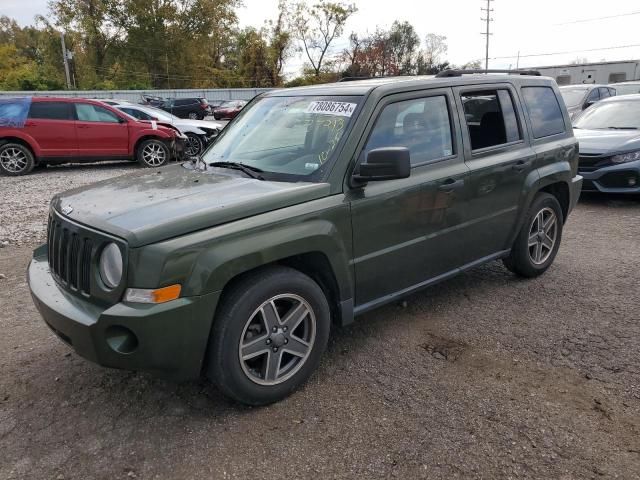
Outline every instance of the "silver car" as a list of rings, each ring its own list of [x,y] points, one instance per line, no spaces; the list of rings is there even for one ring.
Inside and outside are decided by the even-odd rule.
[[[616,95],[616,90],[605,85],[591,84],[586,84],[582,85],[577,85],[563,86],[559,88],[564,101],[572,121],[584,110],[600,100]]]
[[[574,123],[574,133],[579,142],[579,174],[584,177],[582,191],[596,191],[608,193],[640,193],[640,94],[610,98],[600,101],[580,115]]]

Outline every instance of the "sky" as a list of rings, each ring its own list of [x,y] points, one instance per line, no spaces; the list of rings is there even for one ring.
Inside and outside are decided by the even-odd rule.
[[[637,33],[640,22],[640,4],[635,0],[610,0],[604,1],[582,0],[492,0],[490,51],[490,68],[528,67],[563,64],[578,58],[585,58],[589,61],[640,59],[640,37]],[[486,0],[448,0],[444,1],[412,0],[351,0],[359,10],[347,23],[343,37],[335,43],[334,52],[342,51],[348,44],[347,37],[353,31],[363,34],[375,31],[376,27],[388,28],[395,20],[411,22],[422,39],[428,32],[446,36],[449,48],[447,58],[452,64],[462,64],[475,59],[485,59],[485,37],[479,33],[486,28],[480,18],[485,15],[480,9],[486,6]],[[15,18],[22,26],[32,23],[34,15],[47,13],[47,0],[0,0],[0,14]],[[238,10],[240,25],[259,27],[268,19],[276,19],[278,0],[244,0],[244,6]],[[290,77],[299,72],[304,60],[302,54],[296,54],[286,63],[285,72]],[[630,48],[603,49],[603,48],[637,45]],[[554,55],[531,56],[549,53]],[[517,57],[520,51],[519,63]]]

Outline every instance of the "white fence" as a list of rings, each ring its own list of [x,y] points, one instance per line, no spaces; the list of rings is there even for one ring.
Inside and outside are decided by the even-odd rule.
[[[62,97],[75,97],[103,99],[112,98],[129,101],[135,103],[139,103],[142,99],[142,94],[170,98],[202,97],[211,100],[248,100],[261,93],[272,90],[268,88],[233,88],[229,89],[177,89],[155,90],[73,90],[51,91],[0,91],[0,97],[33,96]]]

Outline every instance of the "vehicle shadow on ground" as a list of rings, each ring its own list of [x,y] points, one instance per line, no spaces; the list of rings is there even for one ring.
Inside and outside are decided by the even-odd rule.
[[[81,382],[86,402],[98,399],[103,406],[108,405],[114,422],[125,424],[144,418],[171,421],[176,418],[209,420],[226,416],[248,415],[261,409],[240,404],[227,398],[211,383],[205,379],[179,383],[160,379],[149,374],[106,369],[83,360],[74,353],[65,354],[70,363],[64,366],[65,359],[56,360],[58,375],[53,396],[61,395],[60,401],[67,399]],[[469,271],[447,281],[405,297],[402,302],[392,303],[358,317],[351,326],[333,328],[328,346],[319,369],[313,375],[309,383],[298,392],[278,404],[307,402],[318,388],[325,389],[336,372],[343,371],[370,346],[372,340],[378,338],[394,338],[394,329],[405,328],[426,310],[444,310],[454,297],[468,295],[482,295],[481,291],[498,284],[513,282],[514,276],[499,263],[495,262]],[[430,320],[427,315],[419,328],[430,329]],[[103,411],[101,415],[110,415]]]
[[[582,192],[578,201],[583,205],[602,206],[614,208],[637,207],[640,203],[640,194],[610,194],[591,192]]]
[[[68,163],[57,165],[47,165],[40,168],[34,168],[29,175],[47,174],[53,172],[69,171],[70,172],[80,172],[90,170],[94,170],[107,171],[115,169],[129,168],[134,169],[138,168],[143,169],[136,161],[97,161],[99,162],[87,163]]]

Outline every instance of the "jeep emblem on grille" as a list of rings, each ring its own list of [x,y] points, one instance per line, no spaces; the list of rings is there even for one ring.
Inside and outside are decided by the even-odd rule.
[[[64,205],[66,206],[62,207],[62,210],[61,210],[63,214],[68,215],[73,211],[73,207],[72,207],[69,205]]]

